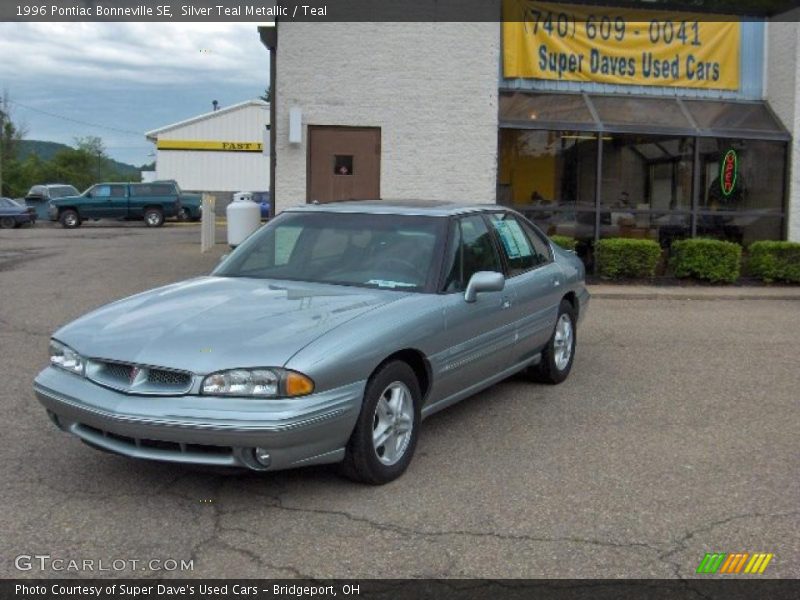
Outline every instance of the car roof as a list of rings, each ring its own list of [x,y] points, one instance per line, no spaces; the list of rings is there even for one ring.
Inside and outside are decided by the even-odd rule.
[[[359,201],[347,201],[304,205],[284,208],[283,212],[316,212],[339,213],[384,214],[415,216],[430,216],[445,217],[468,213],[504,210],[508,210],[501,205],[489,203],[479,204],[424,200],[363,200]]]

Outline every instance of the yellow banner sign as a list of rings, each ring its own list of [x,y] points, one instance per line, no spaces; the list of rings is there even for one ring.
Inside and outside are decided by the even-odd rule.
[[[196,140],[157,140],[157,149],[162,150],[191,150],[249,152],[261,152],[263,148],[262,142],[244,142],[222,141]]]
[[[732,16],[719,21],[707,21],[708,16],[689,13],[641,10],[582,5],[568,5],[527,0],[503,0],[503,57],[504,77],[641,85],[738,90],[740,66],[740,22]]]

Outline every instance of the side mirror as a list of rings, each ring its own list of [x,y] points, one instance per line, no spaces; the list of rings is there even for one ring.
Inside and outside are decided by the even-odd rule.
[[[479,271],[472,275],[468,283],[464,296],[464,300],[469,303],[476,302],[478,292],[484,292],[501,291],[504,289],[505,279],[502,273],[491,271]]]

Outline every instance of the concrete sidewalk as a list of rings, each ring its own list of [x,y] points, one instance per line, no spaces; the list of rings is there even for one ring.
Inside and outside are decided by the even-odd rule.
[[[664,299],[687,300],[795,300],[800,301],[800,286],[751,287],[731,286],[659,286],[612,284],[595,284],[586,286],[593,298],[610,299]]]

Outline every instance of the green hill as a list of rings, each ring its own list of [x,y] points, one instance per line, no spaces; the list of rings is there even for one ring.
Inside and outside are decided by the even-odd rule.
[[[70,146],[60,143],[48,141],[36,140],[23,140],[19,142],[17,154],[18,158],[22,160],[33,154],[38,156],[41,160],[46,161],[51,160],[59,151],[72,148]],[[125,176],[132,177],[137,177],[140,173],[140,168],[129,164],[117,161],[112,159],[108,159],[109,166],[114,170]]]

